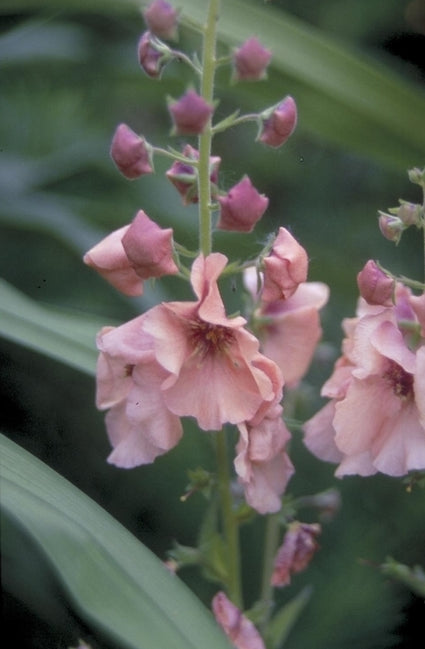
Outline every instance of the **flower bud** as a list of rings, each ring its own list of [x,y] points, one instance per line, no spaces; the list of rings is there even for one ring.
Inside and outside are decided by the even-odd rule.
[[[258,631],[251,620],[244,615],[227,597],[223,591],[219,591],[214,597],[212,603],[212,609],[217,622],[222,628],[233,645],[237,649],[265,649],[264,643]]]
[[[134,179],[153,172],[150,147],[143,138],[140,137],[129,127],[122,122],[117,128],[113,137],[110,150],[110,154],[119,171],[128,179]]]
[[[169,274],[176,274],[178,270],[173,258],[173,245],[172,241],[173,233],[172,228],[162,229],[141,210],[136,215],[132,223],[122,238],[122,244],[126,254],[132,267],[140,278],[145,279],[163,276]]]
[[[423,187],[425,187],[425,169],[414,168],[410,170],[409,169],[408,174],[409,180],[413,183],[417,184]]]
[[[262,295],[262,302],[267,303],[291,297],[295,292],[300,284],[306,281],[308,268],[308,257],[306,251],[297,241],[287,229],[280,227],[278,234],[272,246],[271,253],[263,260],[264,274],[264,285]]]
[[[226,196],[218,196],[218,201],[220,205],[220,216],[217,224],[217,228],[223,230],[245,232],[251,232],[257,222],[262,216],[267,208],[269,202],[268,198],[258,192],[252,184],[248,176],[246,174],[239,183],[229,190]]]
[[[171,50],[164,44],[160,41],[156,41],[151,32],[145,31],[139,39],[138,48],[138,56],[139,64],[148,76],[152,78],[160,78],[163,69],[172,57]]]
[[[297,122],[297,106],[292,96],[288,96],[272,110],[264,111],[261,116],[263,121],[262,125],[262,129],[257,139],[269,146],[276,148],[281,146],[288,139],[295,129]]]
[[[394,210],[394,214],[402,221],[406,228],[413,225],[420,227],[421,222],[422,206],[420,205],[405,201],[400,201],[400,206]]]
[[[361,296],[365,299],[368,304],[374,305],[391,306],[393,303],[394,280],[384,273],[373,260],[369,260],[361,271],[357,274],[357,282]]]
[[[283,543],[278,551],[275,561],[274,568],[271,580],[271,584],[276,587],[284,586],[289,584],[291,574],[303,571],[309,563],[312,557],[319,547],[316,538],[321,532],[321,526],[318,524],[308,524],[295,521],[289,525]]]
[[[169,3],[164,0],[154,0],[146,9],[143,13],[144,18],[150,32],[161,39],[166,39],[175,40],[177,35],[177,12]]]
[[[233,77],[235,81],[248,80],[253,81],[260,80],[266,77],[266,69],[270,61],[272,55],[271,51],[263,47],[256,37],[252,37],[243,43],[241,47],[235,50],[233,59],[234,67]]]
[[[398,244],[400,240],[405,227],[401,219],[397,216],[389,214],[379,211],[379,227],[381,232],[385,238]]]
[[[176,160],[166,173],[167,178],[171,181],[182,197],[182,201],[184,205],[198,202],[198,195],[197,172],[193,166],[188,163]],[[210,170],[211,196],[214,200],[217,195],[218,169],[222,158],[215,156],[210,156]],[[199,152],[188,144],[183,148],[183,155],[188,158],[197,161],[199,157]]]
[[[192,89],[189,89],[180,99],[169,104],[169,110],[172,117],[174,126],[173,130],[174,134],[181,135],[198,135],[202,132],[214,110],[205,100]]]

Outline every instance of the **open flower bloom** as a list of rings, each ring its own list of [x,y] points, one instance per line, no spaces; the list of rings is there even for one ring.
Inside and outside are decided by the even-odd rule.
[[[220,253],[212,253],[207,257],[199,256],[192,266],[191,283],[198,300],[194,302],[173,302],[160,304],[145,314],[143,330],[152,337],[156,361],[170,374],[161,387],[165,402],[170,411],[180,416],[192,416],[196,418],[200,427],[205,430],[219,430],[224,423],[238,423],[252,419],[264,403],[271,403],[275,398],[277,389],[275,383],[275,366],[259,352],[259,341],[244,328],[246,321],[243,317],[227,318],[217,284],[217,279],[227,263],[227,258]]]
[[[168,451],[176,445],[182,436],[182,429],[180,419],[166,408],[160,387],[168,373],[156,362],[152,347],[152,340],[142,330],[144,316],[141,316],[119,327],[106,327],[99,332],[97,339],[97,345],[100,352],[97,368],[97,383],[96,404],[99,409],[109,409],[106,418],[107,433],[114,449],[107,461],[122,468],[130,468],[139,465],[153,462],[156,457]]]
[[[236,649],[265,649],[264,643],[258,631],[254,625],[227,597],[223,591],[219,591],[214,597],[212,603],[212,609],[216,620]]]
[[[398,283],[395,292],[395,304],[391,307],[367,305],[360,299],[357,318],[344,322],[347,338],[344,342],[344,355],[337,363],[332,377],[322,389],[322,395],[330,397],[331,401],[305,425],[305,443],[310,450],[320,457],[340,462],[336,475],[341,476],[348,474],[372,475],[378,471],[393,476],[402,476],[412,470],[425,469],[425,341],[423,337],[425,295],[414,298],[408,289]]]
[[[291,574],[301,572],[307,567],[310,562],[312,557],[319,547],[316,538],[321,533],[321,528],[319,524],[308,524],[295,521],[289,525],[282,544],[276,556],[271,582],[273,586],[278,587],[284,586],[290,584]]]
[[[301,282],[290,298],[263,303],[261,289],[259,294],[257,288],[257,274],[255,268],[251,267],[244,271],[244,282],[254,300],[260,299],[259,306],[253,314],[253,323],[261,341],[262,351],[278,365],[282,373],[286,388],[295,388],[307,371],[311,362],[318,342],[322,333],[319,311],[327,303],[329,296],[329,288],[326,284],[319,282]],[[260,273],[260,284],[263,277]]]

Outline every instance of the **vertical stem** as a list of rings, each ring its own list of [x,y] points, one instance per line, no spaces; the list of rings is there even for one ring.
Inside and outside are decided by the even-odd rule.
[[[238,523],[233,508],[231,489],[231,484],[228,462],[227,445],[225,431],[223,430],[216,433],[216,448],[218,479],[218,486],[221,506],[223,529],[227,547],[227,558],[228,580],[227,586],[229,597],[233,603],[241,609],[243,609],[241,586],[240,567],[239,546]]]
[[[199,198],[199,244],[201,252],[205,255],[209,255],[212,249],[211,222],[211,213],[210,209],[211,199],[209,164],[211,154],[212,134],[212,122],[211,117],[199,138],[198,194]],[[207,20],[204,33],[202,59],[201,95],[207,103],[212,104],[214,97],[214,83],[216,64],[216,28],[218,20],[220,0],[210,0],[209,4]]]

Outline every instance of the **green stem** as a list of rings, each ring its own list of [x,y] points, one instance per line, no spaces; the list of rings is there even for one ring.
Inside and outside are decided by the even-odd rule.
[[[212,252],[211,205],[211,194],[209,164],[211,155],[212,133],[212,122],[211,117],[199,138],[198,194],[199,198],[199,241],[200,251],[206,256]],[[220,0],[210,0],[208,11],[207,21],[204,32],[202,59],[201,94],[207,103],[212,105],[214,97],[214,81],[216,66],[216,31],[219,13]]]
[[[228,572],[227,587],[229,597],[234,604],[243,611],[243,604],[241,586],[239,544],[238,522],[233,508],[230,473],[228,463],[228,459],[226,435],[223,429],[215,434],[217,464],[218,486],[224,535],[227,548],[227,568]]]
[[[264,606],[264,613],[261,626],[263,633],[267,626],[272,611],[273,595],[273,587],[271,584],[271,577],[273,570],[275,557],[280,540],[281,534],[281,527],[278,513],[277,514],[267,516],[266,521],[265,540],[264,544],[263,565],[262,580],[260,600]]]

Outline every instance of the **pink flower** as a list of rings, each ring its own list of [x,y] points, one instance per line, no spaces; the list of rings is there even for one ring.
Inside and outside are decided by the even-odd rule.
[[[382,306],[370,307],[360,300],[357,318],[344,323],[348,338],[344,342],[344,355],[337,364],[333,375],[321,391],[333,400],[305,425],[305,443],[315,454],[332,455],[340,463],[335,475],[342,476],[348,474],[372,475],[378,471],[394,476],[401,476],[412,470],[425,469],[425,339],[421,337],[425,323],[423,319],[425,295],[414,299],[409,290],[398,283],[395,292],[395,305],[388,307]]]
[[[266,74],[266,69],[270,61],[272,55],[271,51],[263,47],[256,37],[251,37],[240,46],[234,53],[234,80],[259,80],[265,78]]]
[[[173,233],[172,228],[162,229],[141,210],[136,215],[132,223],[122,238],[122,244],[129,261],[138,276],[143,279],[156,278],[165,275],[178,273],[178,268],[173,259]]]
[[[180,419],[168,410],[164,402],[161,386],[167,375],[166,371],[156,362],[152,347],[152,340],[143,330],[143,315],[117,328],[109,327],[102,329],[97,338],[97,343],[100,353],[97,370],[97,385],[96,404],[99,409],[110,409],[106,416],[106,427],[109,438],[114,449],[107,461],[122,468],[130,468],[139,465],[153,462],[156,457],[176,446],[182,435]]]
[[[146,9],[143,13],[144,18],[151,33],[162,39],[175,39],[177,34],[177,12],[169,3],[164,0],[154,0]]]
[[[202,133],[213,112],[214,108],[207,103],[202,96],[198,95],[193,89],[190,89],[177,101],[170,103],[169,108],[173,121],[175,134],[180,135],[197,135]]]
[[[236,448],[237,454],[234,462],[239,481],[244,487],[246,502],[261,514],[276,512],[281,508],[281,496],[294,472],[294,468],[285,450],[286,445],[291,437],[282,419],[282,407],[278,404],[274,404],[260,421],[244,422],[238,425],[240,438]]]
[[[276,389],[274,385],[275,367],[268,362],[263,364],[264,356],[258,352],[259,341],[243,327],[246,321],[242,317],[228,318],[216,283],[228,259],[220,253],[214,253],[205,258],[201,254],[192,265],[191,282],[198,300],[194,302],[175,302],[159,304],[144,315],[143,331],[151,335],[156,360],[168,373],[168,377],[161,386],[165,402],[169,410],[179,416],[192,416],[196,418],[200,427],[205,430],[219,430],[225,422],[236,423],[252,419],[265,402],[270,403],[275,399]]]
[[[279,147],[286,142],[294,131],[297,123],[297,107],[295,101],[291,96],[287,96],[279,105],[272,110],[263,112],[264,120],[262,130],[259,136],[259,140],[272,147]]]
[[[143,292],[143,284],[142,280],[131,265],[129,260],[125,252],[122,242],[123,237],[131,226],[127,225],[111,233],[87,252],[83,258],[84,263],[92,267],[105,279],[117,289],[127,295],[132,296],[141,295]]]
[[[278,234],[273,244],[270,254],[265,258],[263,263],[264,277],[264,286],[261,298],[263,302],[272,302],[281,299],[287,299],[294,293],[299,285],[306,280],[308,268],[308,258],[305,250],[285,228],[280,227]]]
[[[151,154],[149,150],[149,146],[144,139],[140,137],[129,127],[125,124],[120,124],[117,128],[113,137],[111,145],[110,153],[113,160],[120,172],[129,179],[134,179],[153,172]]]
[[[217,229],[244,232],[251,232],[257,222],[262,216],[267,208],[269,202],[268,198],[258,192],[252,184],[248,176],[246,174],[240,182],[230,189],[226,196],[219,196],[218,199],[220,206],[220,217],[217,225]]]
[[[167,178],[171,181],[182,197],[182,201],[184,205],[198,202],[198,185],[196,168],[189,163],[176,160],[171,167],[166,173]],[[216,156],[210,156],[210,169],[211,197],[215,199],[217,194],[218,172],[221,158]],[[192,160],[197,161],[199,158],[199,151],[187,144],[183,149],[183,155]]]
[[[394,280],[384,273],[373,260],[369,260],[361,271],[357,274],[357,282],[361,296],[370,304],[391,306],[392,302],[392,297],[394,289]]]
[[[295,521],[288,526],[283,543],[278,552],[275,561],[271,582],[273,586],[278,587],[289,585],[291,574],[298,573],[304,570],[310,562],[312,557],[319,547],[316,538],[321,533],[321,528],[319,524],[308,524]]]
[[[224,592],[220,591],[214,597],[212,603],[212,609],[215,617],[218,623],[223,629],[225,633],[232,643],[238,649],[265,649],[265,645],[259,633],[254,625],[227,597]]]

